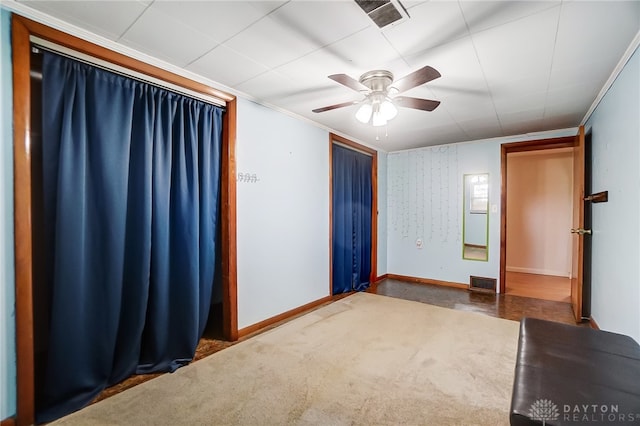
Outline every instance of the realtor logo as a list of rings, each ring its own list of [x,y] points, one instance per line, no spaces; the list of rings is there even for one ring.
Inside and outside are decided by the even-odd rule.
[[[546,421],[555,420],[559,418],[560,414],[557,405],[550,400],[546,399],[537,399],[531,406],[529,410],[529,416],[534,420],[542,421],[543,426],[546,425]]]

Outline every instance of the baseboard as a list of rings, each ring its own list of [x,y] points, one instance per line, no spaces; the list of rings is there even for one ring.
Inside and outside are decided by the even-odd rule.
[[[11,418],[7,418],[0,421],[0,426],[15,426],[16,424],[15,418],[13,417],[9,417]]]
[[[593,318],[594,317],[589,317],[589,321],[590,327],[596,330],[600,330],[599,326]]]
[[[419,284],[437,285],[442,286],[464,289],[469,289],[469,284],[460,283],[445,281],[430,279],[408,276],[393,274],[386,274],[387,279],[391,279]]]
[[[388,278],[388,274],[384,274],[380,276],[378,276],[375,280],[375,282],[376,284],[382,281],[383,280]]]
[[[508,272],[529,273],[527,274],[545,275],[556,276],[568,278],[570,274],[567,272],[542,269],[510,266],[506,266],[506,271]]]
[[[238,337],[241,338],[267,327],[279,322],[285,320],[309,310],[322,304],[333,300],[333,296],[327,296],[322,298],[285,312],[244,328],[238,330]]]

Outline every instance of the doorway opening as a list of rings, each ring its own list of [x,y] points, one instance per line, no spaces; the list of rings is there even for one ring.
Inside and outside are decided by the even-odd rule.
[[[377,151],[331,133],[330,138],[330,227],[331,267],[330,294],[334,295],[359,291],[375,291],[377,267]]]
[[[571,303],[571,264],[572,258],[570,229],[573,209],[573,154],[576,137],[567,137],[506,144],[502,145],[502,200],[501,233],[500,290],[504,294]]]
[[[571,293],[570,283],[571,267],[571,234],[566,230],[571,229],[573,188],[573,148],[558,148],[541,150],[507,153],[507,183],[506,294],[570,303]]]

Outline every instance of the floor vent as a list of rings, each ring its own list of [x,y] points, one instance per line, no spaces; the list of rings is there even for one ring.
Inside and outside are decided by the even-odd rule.
[[[470,276],[470,283],[469,290],[474,291],[480,292],[495,293],[496,289],[497,280],[494,278],[489,278],[474,276]]]
[[[388,26],[395,25],[409,18],[408,12],[406,10],[399,0],[354,0],[381,30],[382,29]]]

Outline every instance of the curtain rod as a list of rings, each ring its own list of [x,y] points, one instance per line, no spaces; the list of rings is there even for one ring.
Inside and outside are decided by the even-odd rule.
[[[165,81],[94,57],[56,44],[38,37],[31,36],[32,49],[35,49],[34,53],[39,53],[38,50],[45,50],[98,68],[107,71],[148,84],[182,95],[197,99],[216,106],[226,108],[226,102],[222,99],[200,93]],[[32,77],[41,78],[41,73],[38,74],[31,72]]]

